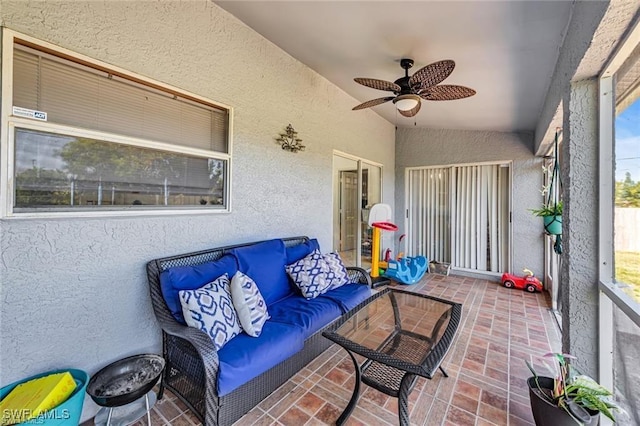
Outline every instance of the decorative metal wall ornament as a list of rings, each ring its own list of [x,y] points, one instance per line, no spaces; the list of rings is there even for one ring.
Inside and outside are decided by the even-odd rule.
[[[294,129],[290,123],[286,128],[286,133],[283,133],[275,140],[280,144],[282,149],[295,153],[299,151],[304,151],[305,146],[301,144],[302,140],[297,137],[298,132],[294,130]]]

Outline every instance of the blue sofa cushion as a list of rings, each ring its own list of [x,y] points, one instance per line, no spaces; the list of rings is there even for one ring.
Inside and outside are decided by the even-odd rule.
[[[218,353],[220,364],[218,380],[218,395],[221,397],[229,393],[243,384],[288,358],[303,348],[304,340],[302,329],[296,326],[278,322],[268,321],[264,324],[260,337],[252,337],[244,333],[237,336],[227,343]]]
[[[329,291],[323,294],[314,300],[323,299],[328,299],[339,305],[344,314],[372,295],[371,290],[367,285],[363,284],[350,283]]]
[[[229,277],[233,277],[238,269],[235,257],[231,255],[225,255],[215,261],[193,266],[183,266],[170,268],[164,271],[160,275],[160,284],[162,293],[165,301],[174,318],[182,324],[186,324],[183,314],[179,296],[179,290],[193,290],[213,281],[226,273]]]
[[[260,292],[268,306],[284,298],[293,293],[285,270],[286,260],[287,259],[284,242],[279,239],[275,239],[243,247],[237,248],[230,251],[236,258],[238,262],[238,269],[245,274],[249,276],[254,280],[258,287]]]
[[[320,250],[319,244],[317,239],[312,239],[302,243],[294,246],[286,247],[286,251],[287,259],[286,264],[288,265],[293,263],[305,257],[309,254],[316,250]]]
[[[271,317],[271,321],[294,325],[302,328],[305,338],[310,336],[339,317],[342,313],[338,304],[331,299],[319,297],[311,300],[307,300],[303,297],[299,295],[293,295],[268,307]]]

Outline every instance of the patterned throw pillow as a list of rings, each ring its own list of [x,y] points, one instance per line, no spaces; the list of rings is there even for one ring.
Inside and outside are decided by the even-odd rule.
[[[329,286],[326,291],[329,291],[349,283],[350,282],[348,274],[345,266],[340,256],[337,252],[333,252],[322,255],[329,268],[328,278]]]
[[[178,291],[185,320],[188,326],[200,329],[209,335],[217,350],[221,349],[225,344],[242,331],[229,291],[229,279],[227,273],[198,289]]]
[[[286,266],[286,271],[300,290],[303,296],[308,300],[312,299],[323,293],[328,288],[329,284],[327,280],[327,276],[329,269],[321,253],[317,249],[304,258],[292,264]]]
[[[264,324],[270,317],[267,310],[267,306],[255,282],[248,276],[239,271],[232,277],[230,288],[232,300],[242,327],[247,334],[253,337],[260,336]]]

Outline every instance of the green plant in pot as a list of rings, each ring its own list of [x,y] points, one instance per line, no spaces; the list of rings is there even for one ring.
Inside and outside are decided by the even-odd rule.
[[[529,388],[530,398],[533,415],[537,426],[548,426],[598,425],[600,412],[615,423],[614,411],[622,409],[615,403],[611,392],[588,376],[579,374],[569,361],[576,358],[567,354],[549,353],[544,356],[555,361],[552,367],[545,363],[552,373],[553,377],[539,376],[529,362],[525,361],[534,376],[527,380]]]
[[[563,202],[561,201],[548,204],[539,209],[534,209],[530,211],[535,215],[543,218],[545,229],[549,234],[556,235],[560,235],[562,232],[562,220]]]
[[[562,129],[556,129],[554,145],[553,166],[546,167],[543,165],[542,169],[545,179],[546,184],[542,188],[541,193],[545,201],[542,208],[531,210],[534,215],[543,217],[545,230],[548,234],[555,235],[562,235],[562,217],[563,203],[561,199],[562,195],[562,184],[559,163],[559,134]],[[559,255],[562,251],[559,246],[556,251]],[[556,242],[561,245],[559,237]]]

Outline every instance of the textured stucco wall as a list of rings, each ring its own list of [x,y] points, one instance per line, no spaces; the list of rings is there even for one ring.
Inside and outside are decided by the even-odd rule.
[[[395,218],[405,218],[405,195],[404,180],[407,167],[449,165],[481,162],[512,161],[512,270],[518,273],[525,267],[531,269],[539,276],[543,276],[543,229],[542,222],[530,213],[530,209],[539,208],[543,200],[540,191],[542,186],[541,159],[535,157],[532,153],[533,135],[524,133],[422,129],[398,129],[396,145],[396,205]],[[404,229],[404,221],[398,221],[400,226]]]
[[[386,203],[394,204],[394,127],[371,111],[351,112],[355,100],[209,1],[167,2],[48,2],[2,1],[0,15],[1,24],[26,34],[235,107],[233,134],[232,213],[170,216],[56,219],[18,219],[0,220],[1,335],[0,356],[0,385],[48,369],[74,366],[92,373],[110,361],[129,354],[160,350],[160,335],[150,306],[144,266],[152,258],[216,246],[281,236],[308,235],[318,237],[325,251],[332,246],[332,151],[337,149],[384,164]],[[294,154],[281,150],[274,140],[291,122],[307,147],[306,152]]]
[[[563,96],[568,90],[568,85],[590,44],[594,33],[606,11],[610,1],[584,1],[573,3],[571,18],[566,31],[565,40],[559,50],[559,54],[555,69],[535,133],[535,152],[542,155],[547,148],[539,148],[551,144],[554,128],[562,126],[562,115],[558,108],[562,101]]]
[[[640,3],[636,0],[622,0],[610,1],[600,0],[596,1],[582,1],[574,2],[570,21],[567,27],[565,38],[559,52],[558,60],[535,132],[535,152],[541,155],[545,154],[553,139],[553,134],[556,127],[561,127],[563,123],[562,98],[569,89],[569,82],[595,77],[599,74],[612,52],[628,29],[630,24],[640,9]]]
[[[563,103],[570,107],[565,112],[563,125],[565,141],[563,145],[563,195],[566,207],[563,211],[563,267],[561,273],[562,296],[563,352],[580,355],[576,362],[582,372],[596,378],[598,377],[598,259],[599,255],[598,244],[598,184],[599,172],[597,167],[599,155],[598,132],[598,79],[591,79],[572,83],[570,92],[566,94]]]

